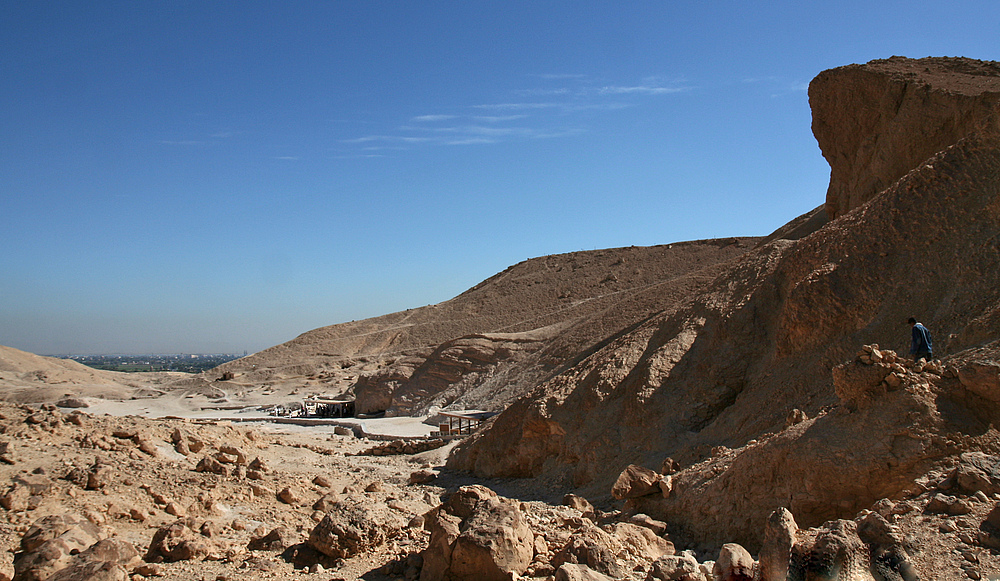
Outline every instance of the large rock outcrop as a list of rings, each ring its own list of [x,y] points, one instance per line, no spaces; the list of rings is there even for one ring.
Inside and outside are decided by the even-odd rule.
[[[997,115],[1000,104],[1000,63],[962,58],[915,58],[893,57],[860,65],[854,64],[821,72],[809,85],[809,99],[813,114],[813,132],[824,155],[831,167],[831,177],[826,200],[826,213],[832,219],[843,215],[877,195],[927,158],[980,129]]]
[[[419,410],[424,411],[434,404],[443,408],[475,385],[487,382],[490,377],[517,363],[525,362],[530,355],[545,346],[544,340],[552,338],[558,331],[558,327],[520,334],[479,334],[462,337],[447,341],[425,356],[410,356],[376,372],[360,376],[355,388],[356,408],[357,413],[387,412],[387,415],[408,415]],[[466,385],[466,390],[459,389],[458,384]]]
[[[875,500],[884,487],[900,487],[943,451],[931,445],[941,433],[979,433],[997,411],[958,394],[957,381],[942,386],[930,400],[914,395],[924,388],[892,392],[881,405],[884,412],[901,414],[890,421],[867,408],[855,414],[864,401],[840,401],[834,386],[832,368],[852,359],[862,344],[878,344],[905,354],[908,348],[907,316],[917,315],[935,331],[937,353],[985,362],[975,349],[1000,337],[1000,139],[990,126],[912,164],[904,176],[867,203],[798,240],[774,239],[739,258],[704,292],[621,335],[577,365],[556,376],[496,417],[490,430],[459,445],[449,465],[485,475],[562,477],[565,487],[577,487],[586,497],[606,498],[612,482],[629,463],[658,468],[666,456],[688,466],[767,439],[781,431],[791,410],[800,409],[809,417],[827,414],[812,430],[825,430],[829,449],[811,458],[813,435],[779,446],[784,434],[760,450],[767,462],[755,463],[750,453],[740,469],[720,468],[727,476],[715,481],[720,494],[684,495],[685,474],[674,475],[675,494],[662,507],[686,505],[686,510],[647,511],[704,539],[729,530],[729,538],[752,547],[759,542],[756,532],[769,511],[791,500],[804,525],[815,526],[828,519],[849,517]],[[843,477],[841,456],[873,441],[884,443],[897,462],[877,469],[885,478],[866,491]],[[870,472],[872,458],[857,458],[852,471]],[[743,489],[751,481],[771,482],[771,491]],[[744,508],[720,513],[720,507],[734,502]],[[897,435],[911,426],[914,438]],[[947,415],[936,409],[947,400]]]

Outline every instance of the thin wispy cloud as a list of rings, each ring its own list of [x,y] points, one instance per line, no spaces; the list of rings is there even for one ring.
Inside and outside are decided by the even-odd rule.
[[[377,158],[381,158],[386,156],[379,154],[345,154],[343,155],[337,155],[333,156],[333,159],[356,159]]]
[[[688,89],[684,87],[641,86],[606,86],[598,89],[598,93],[604,95],[642,94],[649,95],[661,95],[678,93],[687,91]]]
[[[530,76],[544,79],[553,80],[582,79],[588,76],[584,74],[576,74],[558,73],[556,74],[532,74],[528,75]]]
[[[564,106],[560,103],[537,103],[527,102],[515,103],[510,102],[506,103],[484,104],[472,106],[475,108],[481,109],[504,110],[526,110],[541,109],[558,108]]]
[[[465,125],[461,126],[449,127],[435,129],[436,131],[454,133],[463,133],[473,135],[504,136],[518,135],[527,136],[531,135],[535,130],[531,128],[523,127],[506,127],[486,126]]]
[[[536,88],[532,89],[526,89],[514,91],[514,94],[521,96],[539,96],[562,95],[570,94],[571,90],[567,88]]]
[[[205,141],[193,140],[161,140],[160,143],[167,145],[194,146],[205,145]]]
[[[528,115],[520,114],[513,114],[515,115],[495,116],[473,116],[472,118],[477,121],[493,123],[498,123],[511,121],[528,118]]]
[[[617,102],[609,102],[607,103],[576,103],[566,105],[563,109],[565,113],[571,113],[591,110],[604,111],[608,111],[619,110],[634,107],[635,103]]]
[[[291,161],[295,161],[299,160],[299,157],[295,156],[278,156],[274,159],[280,160]]]
[[[432,115],[423,115],[412,118],[411,120],[417,122],[433,122],[449,120],[457,118],[457,115],[450,115],[440,114],[436,115],[430,114]]]
[[[342,140],[343,143],[365,143],[382,141],[391,142],[418,143],[428,141],[428,138],[418,137],[413,137],[386,135],[373,135],[350,139]]]
[[[472,138],[462,139],[447,141],[447,145],[468,145],[489,144],[493,144],[498,142],[497,140],[493,139],[478,137],[474,137]]]
[[[408,121],[386,132],[345,139],[340,142],[364,147],[360,150],[396,148],[405,149],[422,146],[460,145],[482,145],[523,140],[563,138],[586,133],[589,124],[596,114],[640,106],[653,101],[655,97],[691,91],[683,79],[648,76],[631,84],[599,84],[584,74],[533,74],[528,76],[538,80],[540,86],[507,91],[507,96],[512,99],[468,105],[469,114],[431,113],[410,117]],[[558,86],[546,87],[543,81],[558,81]],[[578,115],[582,121],[572,121]]]

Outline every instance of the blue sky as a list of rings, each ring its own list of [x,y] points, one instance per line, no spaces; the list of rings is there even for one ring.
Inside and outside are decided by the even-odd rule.
[[[997,58],[1000,6],[997,2],[417,2],[413,1],[151,2],[5,2],[0,5],[0,344],[39,353],[243,352],[279,344],[313,328],[444,301],[520,260],[555,253],[736,235],[763,235],[824,201],[829,171],[811,134],[806,86],[823,69],[895,55]]]

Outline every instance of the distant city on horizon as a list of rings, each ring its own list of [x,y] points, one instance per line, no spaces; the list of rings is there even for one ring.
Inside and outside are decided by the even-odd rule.
[[[229,361],[244,357],[248,354],[245,350],[243,354],[220,353],[200,354],[195,353],[171,354],[97,354],[49,355],[63,359],[70,359],[93,368],[102,370],[128,372],[149,372],[170,371],[192,373],[198,373],[209,370]]]

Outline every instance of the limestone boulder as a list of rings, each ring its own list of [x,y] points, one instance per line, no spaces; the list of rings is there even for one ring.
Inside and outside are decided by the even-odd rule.
[[[406,523],[398,513],[381,504],[361,503],[348,499],[343,499],[332,503],[328,511],[310,533],[307,544],[317,551],[334,558],[348,558],[379,546],[400,533]]]
[[[581,513],[583,517],[592,519],[595,518],[595,507],[585,498],[568,492],[563,499],[563,505],[568,506],[577,510]]]
[[[286,527],[280,526],[273,529],[265,535],[258,537],[253,537],[246,547],[250,550],[265,551],[282,551],[286,549],[297,542],[297,539]]]
[[[203,527],[199,526],[192,519],[183,519],[160,527],[154,534],[144,559],[150,562],[172,562],[186,560],[213,558],[218,558],[226,547],[202,534]]]
[[[100,528],[85,519],[71,515],[50,515],[38,520],[32,525],[21,539],[20,552],[15,555],[14,566],[16,581],[43,581],[70,564],[76,554],[84,551],[106,537]]]
[[[552,562],[553,566],[560,566],[565,563],[573,563],[582,564],[603,574],[616,578],[620,578],[627,574],[627,570],[619,556],[623,551],[621,541],[613,535],[598,527],[591,525],[586,525],[582,528],[577,530],[567,543],[553,557]]]
[[[562,565],[556,570],[554,575],[555,581],[614,581],[614,578],[608,576],[593,570],[585,565],[577,564],[567,563]]]
[[[231,469],[223,463],[213,456],[204,456],[197,465],[195,469],[196,472],[206,472],[220,475],[226,477],[231,473]]]
[[[640,564],[647,565],[662,556],[675,554],[675,547],[670,540],[662,536],[663,532],[658,525],[663,524],[648,518],[639,520],[642,524],[637,524],[633,522],[620,522],[609,525],[606,530],[615,537],[620,544],[622,549],[617,556],[618,560],[632,566]],[[657,526],[650,527],[651,522]]]
[[[789,557],[792,547],[796,541],[798,527],[791,512],[787,508],[782,507],[771,513],[765,526],[763,539],[759,555],[759,581],[785,581],[788,574]]]
[[[425,516],[425,526],[431,533],[429,546],[423,553],[423,564],[420,581],[441,581],[445,580],[466,581],[503,581],[524,573],[531,561],[534,553],[534,537],[517,502],[499,496],[491,490],[479,485],[461,487],[444,503]]]
[[[646,577],[646,581],[706,581],[705,576],[701,570],[698,561],[692,554],[686,552],[681,554],[663,556],[654,561]]]
[[[738,544],[732,543],[726,543],[721,548],[718,559],[714,562],[713,573],[716,581],[754,581],[754,573],[757,565],[747,550]]]
[[[970,391],[992,402],[1000,402],[1000,363],[993,361],[971,361],[958,368],[958,377],[964,387]]]
[[[44,496],[50,494],[53,489],[54,484],[47,476],[32,474],[19,474],[12,479],[12,484],[5,494],[0,499],[0,506],[10,511],[22,511],[37,508]]]
[[[53,574],[47,581],[129,581],[131,572],[139,568],[144,564],[136,547],[126,541],[115,538],[110,538],[99,541],[84,551],[76,554],[66,567]]]

